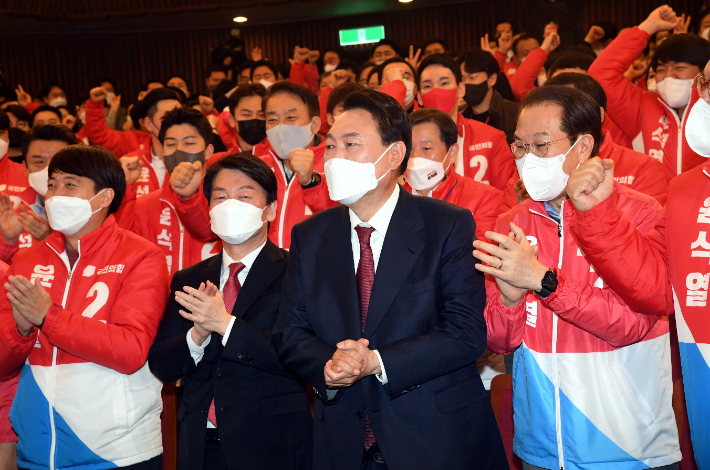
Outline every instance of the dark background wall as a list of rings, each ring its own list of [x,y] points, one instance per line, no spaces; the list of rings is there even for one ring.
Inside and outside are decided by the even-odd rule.
[[[203,70],[209,62],[211,49],[229,38],[235,23],[230,21],[234,9],[213,9],[206,12],[169,8],[170,0],[160,0],[153,11],[140,15],[141,2],[129,1],[138,9],[133,16],[126,13],[105,18],[100,15],[56,19],[8,12],[0,16],[0,63],[9,84],[21,84],[34,95],[50,80],[63,83],[73,102],[86,93],[98,77],[113,77],[125,102],[133,102],[142,83],[152,77],[163,78],[175,71],[188,77],[194,90],[203,91]],[[276,12],[296,8],[303,14],[291,16],[314,18],[284,23],[283,15],[272,14],[280,23],[268,24],[269,15],[260,14],[260,25],[251,20],[239,28],[249,50],[255,46],[263,47],[265,56],[276,62],[285,62],[292,54],[294,45],[323,49],[338,43],[338,29],[384,24],[387,37],[401,45],[403,55],[410,44],[419,45],[429,38],[438,37],[448,41],[454,52],[479,45],[481,35],[493,32],[497,19],[509,17],[518,31],[526,26],[524,4],[535,0],[470,1],[454,3],[429,1],[426,7],[416,8],[417,0],[406,9],[324,18],[308,14],[309,3],[290,0],[279,0],[261,6]],[[582,39],[594,19],[612,21],[620,27],[638,24],[661,2],[653,0],[566,0],[574,5],[579,15],[578,41]],[[702,0],[668,0],[669,4],[679,12],[696,12]],[[168,13],[159,14],[162,4]]]

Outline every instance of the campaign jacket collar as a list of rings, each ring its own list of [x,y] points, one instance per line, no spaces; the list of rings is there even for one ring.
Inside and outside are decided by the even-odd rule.
[[[79,243],[79,251],[83,259],[105,246],[107,239],[118,229],[114,215],[112,214],[107,217],[100,227],[80,238]],[[54,231],[46,240],[47,245],[59,254],[65,252],[66,239],[64,235],[58,231]]]
[[[433,198],[446,201],[451,191],[458,182],[458,175],[452,165],[449,169],[449,173],[441,183],[433,190],[432,195]]]

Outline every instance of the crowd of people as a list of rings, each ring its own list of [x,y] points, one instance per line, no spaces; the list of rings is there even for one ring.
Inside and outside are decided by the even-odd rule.
[[[488,391],[496,375],[513,374],[514,451],[525,470],[636,468],[710,468],[710,408],[705,397],[710,381],[708,305],[710,197],[710,10],[692,18],[663,5],[639,25],[621,29],[607,21],[595,22],[582,43],[561,46],[562,29],[551,23],[540,38],[503,21],[473,49],[454,52],[439,38],[404,51],[389,39],[373,44],[368,62],[359,64],[337,47],[324,52],[296,46],[287,68],[270,62],[254,47],[250,60],[238,41],[215,50],[199,93],[179,74],[148,81],[128,108],[111,79],[102,79],[76,102],[56,82],[34,95],[20,85],[0,89],[0,267],[5,295],[0,296],[0,470],[161,469],[164,439],[162,383],[177,383],[180,391],[178,469],[501,469],[513,464],[496,422]],[[687,414],[673,408],[681,377]]]

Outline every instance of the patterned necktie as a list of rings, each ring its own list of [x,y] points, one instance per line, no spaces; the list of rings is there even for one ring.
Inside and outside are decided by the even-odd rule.
[[[360,245],[360,257],[356,277],[359,295],[362,331],[365,327],[370,299],[375,276],[375,267],[372,249],[370,244],[370,240],[372,233],[375,229],[371,227],[356,226],[355,229],[357,233]],[[376,441],[371,425],[367,411],[366,412],[366,421],[364,441],[365,450],[369,450]]]
[[[241,285],[238,279],[238,275],[246,266],[240,262],[236,262],[229,265],[230,274],[223,288],[223,297],[226,310],[231,313],[234,307],[236,300],[241,288]],[[216,428],[217,426],[215,403],[214,398],[213,397],[208,413],[208,419]]]

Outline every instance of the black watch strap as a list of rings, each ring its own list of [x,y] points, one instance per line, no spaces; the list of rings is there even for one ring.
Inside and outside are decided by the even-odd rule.
[[[321,177],[319,173],[315,171],[314,172],[311,181],[307,185],[303,186],[302,185],[302,189],[309,189],[318,185],[321,183]]]
[[[552,269],[548,269],[543,278],[541,282],[541,287],[540,291],[535,291],[536,294],[543,299],[546,299],[550,295],[556,291],[558,285],[558,281],[556,272]]]

